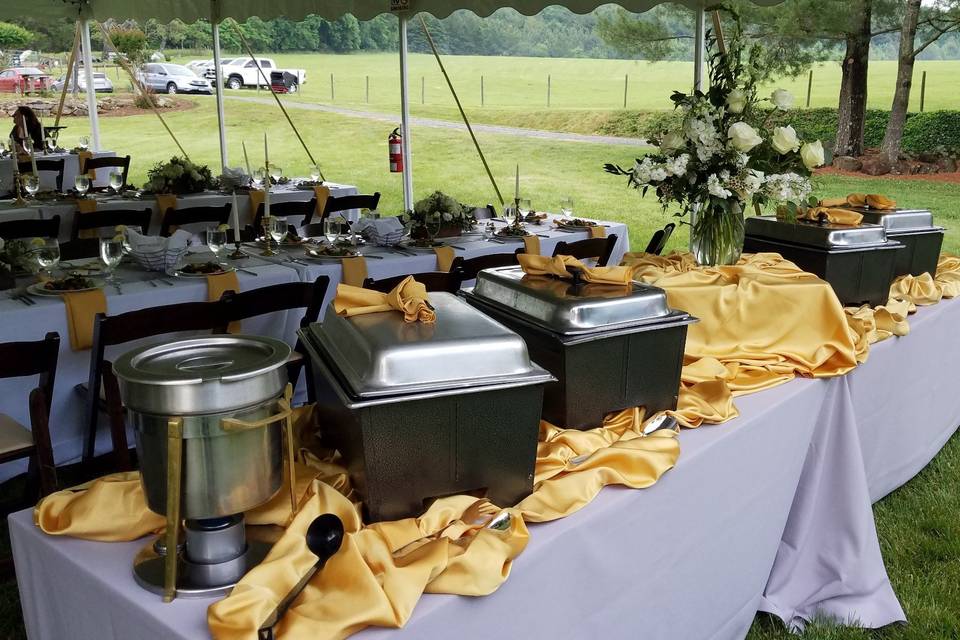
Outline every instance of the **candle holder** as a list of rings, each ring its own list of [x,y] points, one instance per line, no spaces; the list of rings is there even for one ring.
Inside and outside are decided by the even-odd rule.
[[[23,198],[22,175],[18,172],[16,172],[13,177],[15,198],[14,205],[20,207],[26,206],[28,204],[27,200]]]
[[[524,231],[523,221],[521,213],[519,208],[520,198],[514,198],[514,218],[512,223],[510,223],[509,227],[517,231]]]
[[[241,243],[239,239],[239,233],[237,233],[237,237],[235,240],[235,249],[232,253],[228,254],[228,258],[235,261],[244,259],[249,257],[246,253],[241,250]]]

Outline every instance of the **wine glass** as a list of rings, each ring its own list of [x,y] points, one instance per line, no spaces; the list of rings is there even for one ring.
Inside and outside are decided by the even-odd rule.
[[[228,242],[227,231],[224,229],[211,227],[206,230],[206,236],[207,246],[215,256],[218,262],[223,259],[223,253],[227,250]]]
[[[312,181],[317,182],[320,180],[321,172],[318,164],[312,164],[310,168],[310,176]]]
[[[261,167],[259,167],[253,171],[253,176],[251,176],[253,187],[258,190],[262,188],[266,180],[267,173],[265,169]]]
[[[26,174],[23,178],[23,186],[27,193],[32,197],[39,191],[40,185],[39,176],[32,174]]]
[[[286,218],[272,216],[271,218],[272,222],[268,231],[271,239],[279,245],[287,234],[287,222]]]
[[[341,224],[339,220],[331,218],[327,218],[324,222],[323,227],[324,235],[329,245],[334,245],[339,238],[341,231]]]
[[[111,171],[109,175],[109,185],[115,193],[119,193],[123,185],[123,176],[121,172],[117,171]]]
[[[39,265],[41,270],[52,277],[52,271],[59,264],[60,258],[60,249],[58,240],[55,238],[44,238],[35,251],[36,260]]]
[[[574,212],[574,206],[573,199],[569,196],[561,199],[560,204],[561,214],[565,217],[572,217]]]
[[[78,141],[78,146],[81,150],[86,151],[89,147],[89,136],[81,136]]]
[[[84,196],[90,187],[90,181],[89,177],[85,174],[79,174],[75,177],[75,181],[74,183],[75,189],[80,196]]]
[[[279,183],[279,179],[283,177],[283,172],[281,168],[271,163],[268,172],[270,177],[273,183]]]
[[[520,199],[518,208],[520,215],[525,217],[532,211],[531,199]]]
[[[121,238],[117,237],[101,238],[99,243],[100,253],[100,257],[106,268],[107,273],[106,280],[112,284],[114,279],[114,271],[122,260],[124,253],[123,242]]]

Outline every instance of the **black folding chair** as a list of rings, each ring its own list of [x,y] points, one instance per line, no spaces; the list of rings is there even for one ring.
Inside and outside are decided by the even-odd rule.
[[[618,238],[616,234],[612,234],[604,238],[592,238],[569,243],[562,241],[555,246],[553,256],[566,255],[582,260],[587,259],[596,259],[596,266],[606,266],[612,254]]]
[[[461,272],[451,270],[451,272],[425,272],[403,275],[377,280],[368,277],[363,284],[364,288],[371,289],[385,293],[389,292],[411,274],[416,280],[424,285],[427,291],[435,291],[455,293],[459,290],[464,279]]]
[[[364,209],[374,210],[377,208],[381,195],[378,191],[371,195],[353,195],[337,197],[332,196],[328,198],[319,221],[320,223],[334,213],[356,209]],[[301,226],[309,225],[313,220],[313,209],[304,218]]]
[[[117,168],[121,169],[123,188],[127,183],[130,160],[130,155],[121,157],[117,156],[109,156],[90,158],[81,163],[79,170],[81,174],[85,174],[92,170],[105,169],[113,169]]]
[[[58,238],[60,227],[60,215],[55,215],[49,219],[17,220],[4,222],[0,222],[0,238],[6,240],[37,237],[46,238]]]
[[[34,160],[38,173],[46,173],[44,172],[56,173],[56,192],[63,192],[63,185],[65,161],[63,158],[57,159],[44,158]],[[21,174],[32,173],[32,163],[29,161],[18,161],[18,169]]]
[[[172,228],[201,223],[226,224],[230,216],[232,205],[228,203],[221,206],[182,208],[167,208],[162,221],[160,235],[166,237],[170,236],[173,232]]]
[[[645,253],[656,255],[661,255],[665,247],[675,228],[675,223],[668,223],[664,228],[655,232],[652,236],[645,250]]]
[[[140,233],[144,234],[148,233],[152,211],[149,207],[141,210],[129,209],[83,212],[75,211],[73,229],[71,235],[71,240],[77,240],[82,232],[96,229],[111,228],[121,225],[137,228]]]

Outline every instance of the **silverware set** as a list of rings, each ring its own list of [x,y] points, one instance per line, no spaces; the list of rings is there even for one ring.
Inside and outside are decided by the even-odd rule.
[[[37,304],[36,298],[35,299],[25,292],[20,291],[18,292],[14,292],[9,295],[10,299],[19,301],[26,306],[32,306]]]

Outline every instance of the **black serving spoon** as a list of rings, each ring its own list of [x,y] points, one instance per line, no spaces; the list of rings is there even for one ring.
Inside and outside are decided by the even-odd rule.
[[[305,541],[308,548],[318,558],[316,562],[293,588],[280,602],[274,610],[266,619],[258,631],[258,639],[263,640],[274,640],[274,628],[294,601],[314,576],[341,547],[344,533],[344,528],[341,519],[333,514],[327,513],[319,516],[312,521],[305,535]]]

